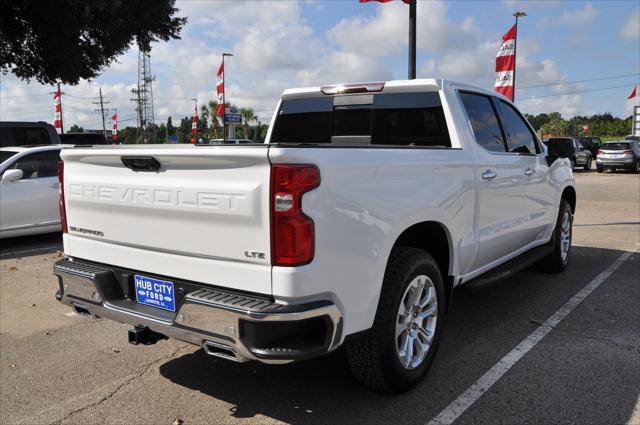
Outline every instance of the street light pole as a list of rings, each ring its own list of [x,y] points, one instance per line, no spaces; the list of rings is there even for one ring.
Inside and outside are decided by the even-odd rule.
[[[515,23],[514,46],[514,57],[513,80],[513,86],[512,97],[511,101],[515,103],[516,78],[516,69],[517,49],[517,45],[518,23],[518,18],[527,16],[526,12],[520,12],[518,11],[512,14],[515,18]]]
[[[409,36],[408,75],[408,79],[416,79],[416,18],[417,0],[410,0],[409,7]]]
[[[191,98],[191,100],[195,102],[194,114],[196,123],[196,132],[197,134],[197,127],[198,115],[197,102],[197,98]],[[196,140],[195,139],[196,134],[195,134],[193,133],[193,129],[192,127],[192,132],[191,143],[194,144],[195,144]],[[193,123],[192,126],[193,128]]]
[[[228,56],[230,57],[234,55],[230,53],[223,53],[222,56],[223,78],[223,103],[222,107],[223,111],[222,121],[223,125],[223,145],[226,141],[226,102],[225,98],[226,94],[226,81],[227,79],[225,63],[225,57]]]

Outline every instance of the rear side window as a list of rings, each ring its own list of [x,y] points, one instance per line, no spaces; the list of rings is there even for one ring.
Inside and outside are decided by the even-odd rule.
[[[534,154],[537,152],[535,139],[533,134],[524,120],[516,110],[510,105],[500,100],[498,102],[505,131],[507,140],[507,147],[509,152],[520,153],[527,153]]]
[[[55,150],[53,151],[38,152],[36,153],[30,154],[18,159],[10,168],[15,169],[19,169],[23,171],[23,179],[31,179],[57,176],[57,166],[60,159],[60,150]]]
[[[2,127],[0,135],[0,146],[4,147],[11,146],[40,145],[44,145],[53,144],[49,136],[47,129],[43,127]]]
[[[337,96],[306,99],[284,100],[278,114],[271,139],[272,143],[329,143],[342,140],[341,144],[350,144],[350,137],[358,137],[367,144],[384,145],[450,147],[451,143],[438,92],[421,92],[419,93],[383,93],[370,96],[365,104],[348,104],[352,100],[357,103],[359,97]]]
[[[460,95],[470,121],[477,143],[490,152],[506,152],[506,147],[503,138],[501,129],[493,106],[489,97],[481,95],[461,92]]]

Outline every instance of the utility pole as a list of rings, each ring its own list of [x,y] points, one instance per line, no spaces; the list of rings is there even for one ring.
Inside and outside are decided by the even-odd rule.
[[[527,16],[526,12],[520,12],[518,11],[512,14],[515,18],[515,23],[514,46],[514,56],[513,79],[513,88],[512,97],[511,101],[515,103],[516,79],[516,72],[517,44],[518,22],[518,18]]]
[[[99,104],[100,106],[100,110],[96,109],[95,112],[101,112],[102,120],[103,131],[103,135],[106,140],[106,129],[105,122],[104,109],[104,105],[109,103],[111,102],[104,102],[101,90],[101,88],[99,88],[99,102],[93,102],[93,104]]]
[[[409,7],[409,43],[408,50],[409,48],[408,61],[408,79],[416,79],[416,26],[417,4],[417,0],[410,0]]]

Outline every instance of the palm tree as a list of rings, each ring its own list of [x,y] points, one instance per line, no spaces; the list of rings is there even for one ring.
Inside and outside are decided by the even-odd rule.
[[[219,124],[217,116],[218,102],[213,100],[208,102],[209,110],[212,123],[213,134],[213,138],[218,138],[218,130]]]
[[[244,136],[245,138],[249,138],[250,127],[249,122],[254,120],[255,118],[256,117],[252,108],[243,108],[241,109],[241,113],[243,120],[243,124]]]

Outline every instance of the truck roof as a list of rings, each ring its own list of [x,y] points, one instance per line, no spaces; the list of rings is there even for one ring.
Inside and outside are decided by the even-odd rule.
[[[467,89],[484,93],[488,95],[497,96],[508,101],[511,101],[499,93],[468,84],[452,80],[446,79],[424,78],[425,79],[383,81],[372,83],[368,82],[337,84],[331,84],[320,86],[316,86],[286,89],[280,97],[288,99],[307,97],[319,97],[325,95],[321,90],[324,87],[346,85],[354,85],[377,84],[384,83],[384,87],[383,92],[403,92],[414,91],[417,89],[424,89],[441,90],[450,86],[454,86],[459,89]]]

